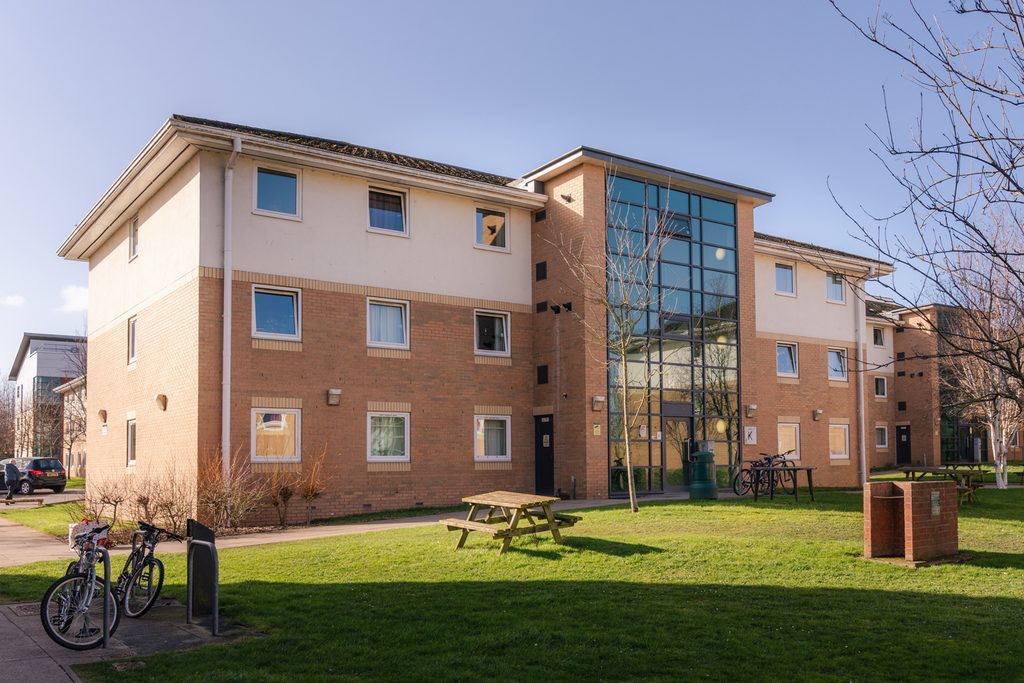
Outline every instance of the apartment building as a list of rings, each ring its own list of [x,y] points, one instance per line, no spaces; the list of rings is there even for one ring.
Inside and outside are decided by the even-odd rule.
[[[175,115],[167,122],[61,246],[60,256],[89,263],[89,481],[169,467],[195,472],[199,457],[244,458],[255,470],[296,469],[323,454],[330,488],[316,508],[319,515],[456,502],[469,493],[493,489],[534,490],[595,498],[623,494],[622,411],[609,378],[615,363],[593,331],[605,320],[587,285],[572,276],[556,245],[574,241],[600,259],[629,252],[629,246],[607,239],[609,224],[623,215],[636,239],[642,240],[648,215],[668,216],[674,232],[658,262],[659,296],[645,319],[656,349],[638,362],[660,366],[658,386],[629,392],[645,411],[635,435],[634,464],[642,493],[655,493],[687,486],[685,460],[697,441],[710,440],[723,467],[789,444],[822,484],[857,484],[870,464],[887,458],[897,423],[892,409],[895,318],[863,305],[863,282],[892,271],[889,264],[754,232],[755,210],[774,197],[767,192],[581,146],[515,179],[321,138]]]
[[[76,336],[30,333],[24,333],[7,379],[15,384],[15,455],[22,457],[62,457],[64,441],[62,401],[52,390],[79,374],[86,343],[86,338]]]

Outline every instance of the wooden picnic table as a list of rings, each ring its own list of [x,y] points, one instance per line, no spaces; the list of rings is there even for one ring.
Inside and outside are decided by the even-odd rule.
[[[956,483],[960,502],[968,501],[975,502],[975,492],[985,484],[973,482],[976,477],[984,477],[984,470],[971,468],[963,470],[952,467],[914,466],[905,466],[898,469],[904,472],[906,480],[920,481],[927,474],[947,477]]]
[[[462,531],[456,549],[462,548],[470,532],[480,532],[503,541],[498,554],[504,554],[514,537],[549,531],[556,543],[562,543],[560,529],[573,526],[581,517],[553,512],[550,506],[561,499],[555,497],[504,491],[495,491],[463,498],[463,502],[470,504],[470,512],[465,520],[450,518],[439,521],[451,531]],[[488,510],[483,520],[477,517],[484,509]]]
[[[972,461],[951,461],[941,464],[941,467],[947,467],[955,470],[961,467],[969,469],[974,469],[981,470],[987,463]]]
[[[769,485],[770,499],[774,499],[776,478],[774,471],[787,472],[793,472],[793,495],[798,503],[799,477],[798,472],[805,472],[811,501],[814,502],[813,481],[813,471],[817,468],[813,466],[802,466],[786,465],[782,466],[762,465],[752,465],[751,468],[754,474],[753,490],[754,494],[754,501],[756,502],[763,472],[769,472]]]

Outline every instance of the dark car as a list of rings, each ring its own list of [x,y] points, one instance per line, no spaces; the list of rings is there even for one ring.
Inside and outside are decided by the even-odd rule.
[[[20,472],[20,479],[17,491],[24,495],[29,495],[39,488],[50,488],[56,493],[63,493],[67,483],[67,475],[62,463],[57,458],[14,458],[6,460],[0,461],[0,480],[2,489],[6,489],[6,482],[3,475],[3,466],[9,460],[13,460]]]

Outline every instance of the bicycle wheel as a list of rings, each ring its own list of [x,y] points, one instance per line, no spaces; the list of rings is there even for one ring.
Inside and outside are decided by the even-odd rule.
[[[796,483],[795,472],[788,469],[789,465],[784,465],[774,472],[776,478],[776,489],[791,495],[794,492]]]
[[[63,577],[50,586],[42,599],[40,615],[45,632],[55,642],[63,647],[74,650],[87,650],[101,645],[103,640],[103,600],[107,599],[110,619],[110,635],[114,633],[119,623],[120,611],[112,595],[105,594],[102,581],[95,579],[95,587],[90,600],[87,589],[89,579],[85,573],[74,573]]]
[[[125,589],[123,603],[125,617],[136,618],[143,616],[154,604],[161,590],[164,576],[164,569],[160,560],[148,556],[132,575]]]

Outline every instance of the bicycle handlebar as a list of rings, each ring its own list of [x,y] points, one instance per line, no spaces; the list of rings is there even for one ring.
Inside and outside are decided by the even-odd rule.
[[[165,529],[160,528],[140,520],[138,523],[140,530],[150,533],[159,534],[163,534],[170,539],[180,542],[185,541],[184,537],[178,535]]]

